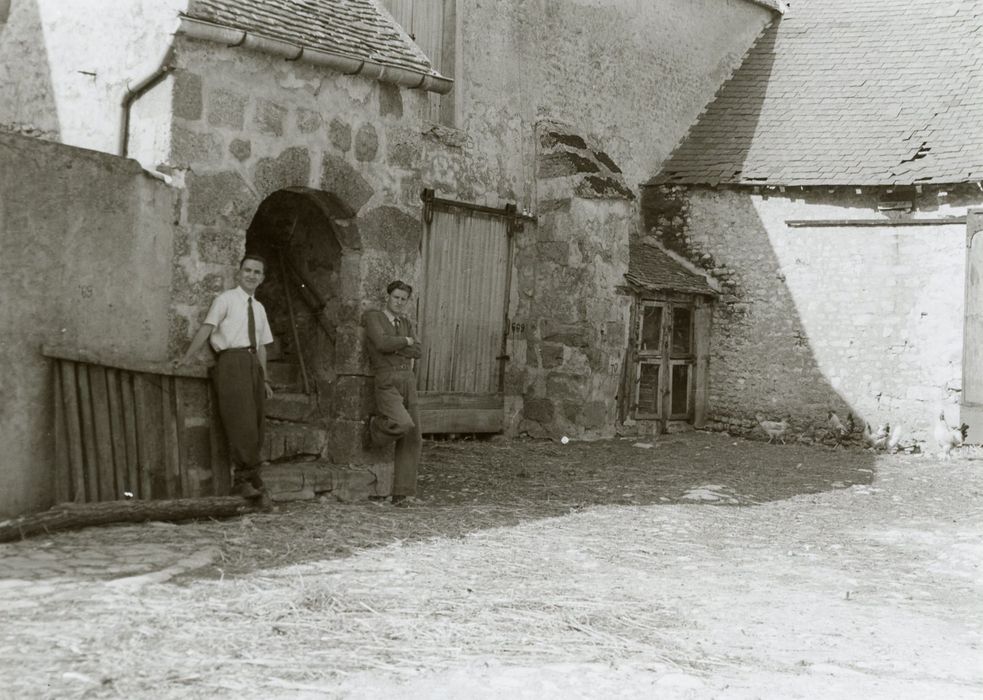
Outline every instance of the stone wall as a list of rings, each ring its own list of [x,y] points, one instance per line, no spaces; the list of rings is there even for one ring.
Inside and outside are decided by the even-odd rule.
[[[111,8],[93,15],[90,5],[19,0],[0,37],[0,48],[10,59],[0,77],[0,100],[11,113],[0,119],[41,135],[111,152],[118,147],[119,102],[127,86],[150,74],[170,47],[174,73],[137,102],[131,114],[130,147],[146,167],[160,171],[182,196],[176,221],[168,353],[180,353],[215,293],[230,285],[255,212],[273,193],[288,189],[331,199],[324,210],[339,244],[336,373],[333,459],[359,459],[359,421],[370,408],[359,318],[366,305],[379,303],[383,284],[397,275],[419,286],[420,192],[426,186],[442,197],[498,207],[510,202],[540,218],[517,234],[513,295],[508,380],[510,430],[519,429],[525,399],[531,399],[531,431],[610,431],[620,353],[626,333],[627,305],[614,291],[627,267],[627,237],[637,224],[633,187],[660,163],[773,15],[754,3],[741,0],[674,0],[605,2],[526,0],[509,4],[460,1],[454,130],[423,120],[427,95],[242,49],[170,36],[183,1],[129,6],[125,17]],[[543,144],[539,123],[555,123],[585,146]],[[570,174],[549,168],[567,167],[578,148],[598,169]],[[108,43],[93,37],[93,20],[121,41]]]
[[[0,134],[0,307],[0,359],[5,369],[0,375],[0,442],[5,448],[0,464],[0,518],[38,510],[51,505],[54,455],[51,366],[40,354],[41,343],[57,343],[138,360],[167,360],[173,224],[178,193],[144,174],[136,162],[11,134]]]
[[[624,170],[626,180],[633,188],[656,172],[723,83],[738,66],[758,35],[778,16],[773,11],[744,0],[539,0],[529,17],[530,45],[536,47],[539,66],[534,82],[522,87],[538,93],[543,116],[574,125],[579,132],[595,140]]]
[[[878,211],[878,202],[900,197],[883,189],[817,188],[755,193],[732,189],[654,187],[644,189],[643,218],[646,233],[705,268],[722,282],[724,294],[714,310],[710,368],[710,425],[739,432],[751,429],[756,410],[776,419],[791,413],[795,431],[810,436],[825,423],[828,410],[836,410],[842,418],[851,410],[859,421],[902,423],[911,438],[923,439],[938,408],[957,404],[960,390],[965,258],[965,225],[892,226],[890,220],[909,214]],[[913,216],[924,218],[960,216],[983,200],[975,187],[925,187],[916,198]],[[786,220],[847,219],[884,219],[883,227],[790,227]]]
[[[617,409],[616,398],[627,338],[630,298],[619,293],[627,267],[629,235],[637,223],[636,197],[626,185],[620,169],[600,147],[592,147],[583,137],[552,121],[538,124],[537,195],[538,224],[534,236],[521,239],[516,260],[516,317],[523,319],[521,340],[516,340],[511,351],[515,360],[509,373],[510,392],[523,396],[523,413],[516,430],[540,437],[567,435],[604,435],[613,432]]]

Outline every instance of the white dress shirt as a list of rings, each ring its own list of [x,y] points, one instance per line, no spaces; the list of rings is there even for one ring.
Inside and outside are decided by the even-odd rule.
[[[213,302],[203,323],[215,326],[209,338],[210,343],[216,352],[236,348],[248,348],[250,344],[248,329],[248,301],[251,296],[238,286],[218,295]],[[252,301],[257,345],[266,345],[274,342],[264,307],[258,300],[252,297]]]

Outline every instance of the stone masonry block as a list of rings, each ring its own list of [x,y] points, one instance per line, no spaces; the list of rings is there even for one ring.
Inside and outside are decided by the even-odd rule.
[[[540,346],[540,352],[541,366],[544,368],[554,368],[563,364],[564,358],[564,347],[562,344],[548,343],[542,343]]]
[[[264,99],[259,99],[256,105],[256,109],[253,122],[260,132],[276,136],[282,136],[284,132],[284,123],[288,110],[284,107],[274,102]]]
[[[335,369],[339,374],[362,375],[370,374],[365,346],[366,341],[363,327],[359,324],[344,324],[336,327],[335,358]]]
[[[333,386],[332,405],[328,407],[330,416],[351,420],[361,420],[367,417],[374,410],[373,383],[372,377],[360,375],[340,375]]]
[[[373,461],[371,454],[364,449],[363,442],[365,431],[365,423],[361,420],[356,420],[335,419],[330,422],[328,430],[328,442],[327,453],[329,460],[335,463],[362,464]]]
[[[268,420],[266,424],[264,446],[266,459],[271,461],[304,456],[309,457],[321,457],[327,448],[328,434],[325,429],[311,424],[274,421]]]
[[[351,148],[352,140],[351,126],[347,123],[338,118],[333,118],[329,125],[329,138],[332,145],[344,154]]]
[[[336,466],[332,471],[333,480],[332,489],[332,495],[340,501],[348,503],[367,500],[370,495],[375,495],[375,489],[376,475],[371,471],[363,467],[344,467]]]
[[[298,131],[307,134],[319,131],[323,125],[323,119],[320,112],[302,108],[298,108],[296,114],[296,122]]]
[[[244,125],[244,118],[247,99],[245,95],[222,89],[217,89],[208,96],[208,123],[214,126],[225,127],[241,130]]]
[[[397,86],[391,84],[381,83],[379,86],[379,110],[382,117],[391,116],[397,119],[401,118],[403,114],[403,105],[402,96],[400,90]]]
[[[588,377],[584,376],[558,372],[552,372],[547,377],[546,395],[555,400],[567,399],[581,401],[588,396]]]
[[[355,159],[364,163],[375,159],[378,152],[379,140],[375,127],[371,124],[365,123],[357,130],[355,141]]]
[[[230,153],[240,162],[248,159],[251,155],[251,143],[249,140],[241,139],[233,139],[229,146]]]
[[[306,148],[300,147],[286,148],[277,158],[263,158],[258,161],[255,169],[254,184],[262,196],[266,196],[278,190],[295,186],[304,186],[309,185],[311,165],[311,158]]]
[[[202,92],[202,81],[200,75],[181,69],[176,71],[174,75],[173,104],[174,116],[191,121],[201,119],[203,109]]]
[[[553,422],[555,415],[555,409],[553,401],[547,398],[538,398],[528,397],[524,399],[523,408],[523,417],[529,420],[544,424],[548,424]]]
[[[586,429],[602,429],[614,420],[613,402],[598,400],[589,401],[584,404],[580,404],[582,409],[576,421],[580,426]]]
[[[172,139],[170,160],[171,164],[180,167],[186,167],[194,163],[209,162],[221,160],[222,144],[215,135],[208,133],[199,133],[176,124],[172,130]]]
[[[266,402],[266,415],[270,418],[281,420],[297,422],[306,421],[313,413],[316,407],[314,400],[305,394],[298,394],[279,392]]]
[[[537,174],[541,179],[549,179],[569,176],[581,173],[595,173],[600,172],[600,167],[591,159],[577,153],[562,151],[539,156]]]
[[[372,486],[373,490],[369,495],[372,496],[385,497],[391,495],[394,472],[394,466],[392,460],[368,464],[364,467],[374,474],[376,480]]]
[[[563,241],[544,241],[536,243],[536,253],[538,258],[542,261],[552,262],[558,265],[565,266],[569,264],[570,252],[570,243]]]
[[[242,217],[248,220],[258,205],[251,189],[237,172],[223,172],[214,174],[198,175],[191,173],[187,179],[188,195],[188,222],[194,224],[214,224],[223,214]]]
[[[373,195],[375,191],[353,166],[343,159],[339,157],[324,155],[320,184],[320,188],[335,195],[354,212],[358,212]]]
[[[585,322],[569,324],[556,322],[549,318],[541,322],[540,337],[544,341],[576,347],[587,347],[591,342],[592,331],[589,325]]]
[[[404,257],[412,257],[419,249],[422,232],[422,228],[420,220],[394,207],[385,206],[374,209],[359,219],[359,229],[364,247],[385,251],[391,255],[400,255]]]

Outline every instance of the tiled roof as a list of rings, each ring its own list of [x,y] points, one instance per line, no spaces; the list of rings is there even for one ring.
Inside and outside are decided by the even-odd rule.
[[[721,90],[651,183],[815,185],[869,185],[965,182],[983,180],[983,0],[797,0],[758,40],[739,69]]]
[[[423,74],[438,75],[428,58],[391,17],[372,0],[192,0],[185,15],[192,18],[282,41],[307,48],[404,69]]]
[[[660,248],[640,240],[631,243],[629,253],[629,270],[626,276],[628,282],[637,286],[652,290],[671,291],[715,296],[718,294],[707,282],[706,278],[693,273]]]

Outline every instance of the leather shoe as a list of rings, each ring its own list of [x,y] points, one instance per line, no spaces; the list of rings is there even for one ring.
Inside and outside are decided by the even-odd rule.
[[[274,506],[271,491],[267,488],[262,488],[259,492],[256,502],[257,508],[264,512],[270,512],[274,510]]]
[[[248,482],[244,482],[236,487],[236,494],[245,499],[253,499],[261,496],[261,491]]]

